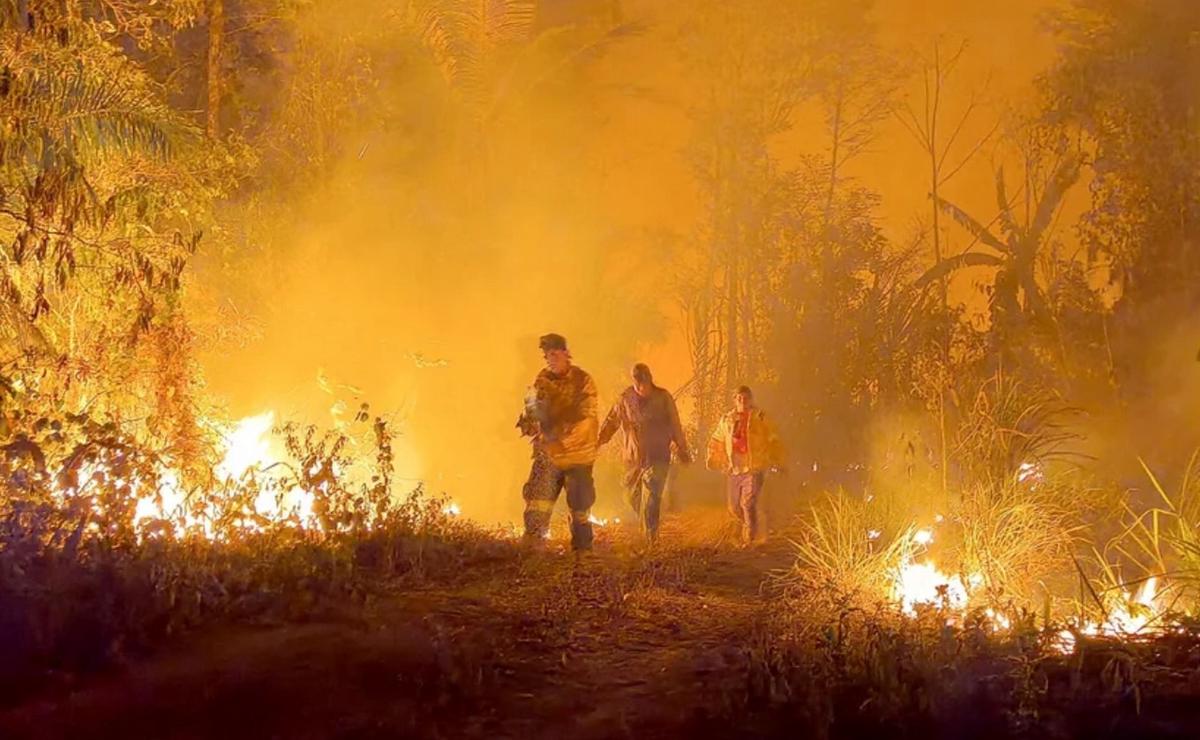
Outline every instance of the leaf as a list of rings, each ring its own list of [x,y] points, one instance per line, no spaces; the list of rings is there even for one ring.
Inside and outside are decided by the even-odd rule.
[[[969,252],[944,259],[939,263],[928,270],[919,278],[915,281],[914,286],[920,289],[935,281],[939,280],[956,271],[968,267],[981,266],[1001,268],[1005,265],[1005,260],[997,256],[976,252]]]
[[[986,245],[1003,253],[1012,253],[1011,248],[992,234],[988,229],[959,207],[939,196],[937,202],[939,208],[950,216],[977,239]]]
[[[998,218],[1002,228],[1012,242],[1019,237],[1020,231],[1013,217],[1011,206],[1008,200],[1003,165],[996,170],[996,193],[998,213]]]
[[[1069,189],[1077,182],[1080,175],[1080,164],[1078,158],[1068,157],[1060,163],[1042,195],[1034,218],[1026,235],[1026,241],[1031,251],[1036,251],[1042,238],[1043,233],[1049,225]]]

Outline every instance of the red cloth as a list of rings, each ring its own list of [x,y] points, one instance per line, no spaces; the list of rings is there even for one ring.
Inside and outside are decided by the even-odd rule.
[[[734,425],[733,431],[732,448],[734,453],[745,454],[748,452],[748,437],[749,411],[739,413]]]

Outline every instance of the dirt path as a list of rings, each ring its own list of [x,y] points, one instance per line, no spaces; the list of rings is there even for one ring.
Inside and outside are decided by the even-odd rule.
[[[722,543],[711,519],[674,520],[655,552],[637,552],[624,538],[603,532],[594,555],[578,565],[568,553],[552,551],[521,556],[470,575],[457,585],[404,591],[337,621],[209,631],[157,656],[0,715],[0,737],[40,737],[187,738],[457,737],[584,738],[670,735],[719,722],[721,703],[737,690],[739,655],[735,647],[761,611],[760,585],[768,570],[788,565],[786,545],[740,552]]]

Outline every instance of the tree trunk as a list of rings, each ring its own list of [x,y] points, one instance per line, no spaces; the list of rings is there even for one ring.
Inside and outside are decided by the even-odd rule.
[[[831,152],[829,177],[824,214],[824,227],[825,237],[828,241],[830,235],[831,219],[833,203],[835,195],[838,173],[844,96],[840,88],[839,90],[834,109],[833,120],[831,128]]]
[[[739,306],[740,296],[739,283],[740,279],[737,249],[735,244],[730,244],[726,276],[727,284],[727,312],[726,325],[727,329],[726,380],[726,391],[730,392],[739,385]]]
[[[224,39],[224,0],[208,0],[209,30],[207,64],[207,108],[206,133],[211,138],[217,138],[220,134],[221,68],[221,56]]]

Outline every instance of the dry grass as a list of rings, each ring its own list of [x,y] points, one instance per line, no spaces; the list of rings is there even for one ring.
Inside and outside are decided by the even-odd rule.
[[[956,549],[961,571],[982,575],[986,599],[992,604],[1017,602],[1027,605],[1044,601],[1048,589],[1069,588],[1074,579],[1073,554],[1077,549],[1083,526],[1080,517],[1080,491],[1062,484],[1044,481],[1024,482],[1012,478],[998,487],[977,486],[965,493],[950,515],[957,536]]]
[[[1143,468],[1159,504],[1138,512],[1127,502],[1122,504],[1122,528],[1101,547],[1094,547],[1087,562],[1092,568],[1085,595],[1081,595],[1081,610],[1105,619],[1114,609],[1122,609],[1136,616],[1149,618],[1151,629],[1187,616],[1200,604],[1200,490],[1194,473],[1198,455],[1193,455],[1176,491],[1170,494],[1155,474],[1143,463]],[[1152,613],[1134,600],[1135,593],[1152,577],[1159,589]]]
[[[916,528],[908,525],[897,532],[889,532],[886,524],[869,503],[844,495],[829,495],[800,519],[798,533],[793,542],[796,554],[795,566],[780,579],[793,588],[818,588],[830,590],[853,600],[861,599],[871,602],[886,598],[895,574],[902,563],[911,558],[916,546],[913,536]]]

